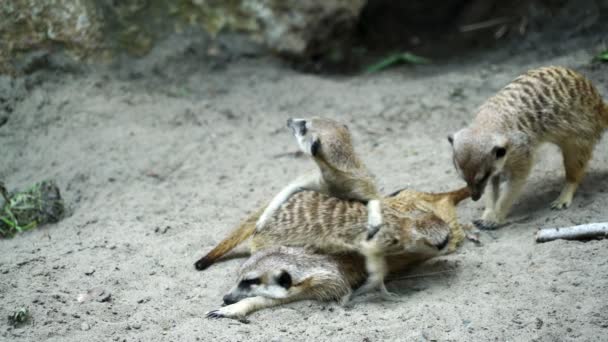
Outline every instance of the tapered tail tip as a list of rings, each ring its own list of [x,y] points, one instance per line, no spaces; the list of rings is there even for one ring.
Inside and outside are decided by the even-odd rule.
[[[205,257],[199,259],[194,265],[196,269],[197,270],[201,271],[206,269],[213,264],[213,261]]]

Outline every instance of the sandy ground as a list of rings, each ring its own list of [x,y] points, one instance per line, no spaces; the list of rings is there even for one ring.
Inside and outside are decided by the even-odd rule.
[[[309,160],[279,156],[296,148],[284,125],[286,118],[316,115],[330,116],[348,122],[359,150],[386,194],[403,186],[428,191],[449,190],[461,185],[452,167],[446,135],[469,122],[475,108],[514,77],[532,67],[551,64],[571,66],[588,75],[608,99],[608,65],[589,65],[597,39],[580,39],[574,42],[540,48],[532,40],[515,49],[508,47],[421,67],[404,67],[369,76],[339,77],[300,74],[275,60],[257,57],[200,61],[197,56],[178,58],[184,49],[126,67],[91,71],[46,71],[15,80],[1,78],[5,103],[15,107],[6,125],[0,127],[0,176],[12,190],[46,178],[57,179],[72,214],[61,222],[0,242],[0,341],[376,341],[387,340],[414,341],[599,341],[608,337],[608,241],[534,243],[536,229],[608,220],[608,137],[599,144],[589,171],[569,211],[549,211],[549,202],[557,196],[563,179],[561,157],[552,146],[543,149],[526,191],[516,207],[509,226],[482,235],[483,246],[467,243],[455,254],[440,258],[410,274],[447,271],[441,274],[391,282],[388,288],[403,295],[400,303],[369,301],[347,311],[330,303],[302,302],[251,314],[249,323],[204,319],[204,312],[219,307],[222,295],[233,285],[236,269],[243,259],[227,261],[200,273],[191,264],[216,243],[250,211],[305,169],[313,167]],[[14,308],[29,307],[32,322],[17,328],[9,327],[5,318]],[[77,303],[77,295],[98,287],[111,294],[110,301]],[[482,204],[465,201],[459,211],[464,222],[481,215]]]

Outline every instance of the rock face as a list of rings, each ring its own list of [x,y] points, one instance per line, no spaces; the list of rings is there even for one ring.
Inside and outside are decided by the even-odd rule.
[[[248,34],[277,53],[297,57],[305,57],[325,52],[336,40],[340,40],[349,35],[366,0],[173,0],[20,0],[16,1],[0,1],[0,73],[7,72],[17,64],[17,60],[27,55],[63,51],[77,60],[90,56],[96,59],[122,52],[137,56],[143,56],[153,48],[155,42],[187,26],[200,26],[211,38],[226,32],[240,32]]]
[[[366,0],[316,0],[312,1],[288,0],[244,0],[243,8],[256,18],[260,25],[260,33],[265,43],[273,50],[283,54],[298,56],[304,55],[308,56],[320,53],[336,41],[341,40],[348,36],[355,25]]]
[[[70,53],[77,59],[84,54],[99,48],[102,35],[102,27],[99,14],[93,0],[20,0],[18,1],[1,1],[0,6],[0,72],[8,72],[8,64],[12,58],[23,52],[31,52],[42,49],[52,49],[58,46],[65,46]]]

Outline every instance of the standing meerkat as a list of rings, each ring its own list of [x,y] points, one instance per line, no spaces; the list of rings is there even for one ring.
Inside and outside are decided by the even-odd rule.
[[[502,224],[523,187],[532,167],[535,151],[544,142],[554,143],[561,148],[565,168],[566,182],[559,196],[551,205],[553,209],[563,209],[568,207],[583,176],[595,145],[608,125],[608,107],[590,81],[575,71],[562,67],[551,66],[531,70],[517,78],[484,103],[479,109],[473,123],[447,138],[453,148],[453,160],[456,170],[471,190],[473,200],[477,200],[486,192],[486,207],[481,219],[473,221],[479,228],[492,229]]]
[[[269,219],[265,228],[257,232],[255,224],[262,210],[252,215],[205,256],[196,262],[195,267],[200,270],[207,268],[242,242],[251,237],[250,248],[251,253],[276,246],[306,247],[318,252],[332,254],[359,252],[365,256],[366,269],[369,275],[365,284],[357,289],[354,295],[365,293],[378,287],[385,297],[390,296],[384,285],[384,278],[388,270],[384,256],[410,253],[434,255],[449,251],[464,239],[464,234],[455,217],[454,207],[462,200],[470,196],[468,187],[453,192],[438,194],[432,194],[409,191],[402,191],[391,197],[383,199],[385,225],[371,241],[367,240],[367,208],[360,202],[342,200],[315,192],[307,191],[295,194]]]
[[[364,164],[358,157],[354,150],[351,135],[347,126],[334,120],[314,117],[310,119],[287,119],[287,126],[292,132],[302,152],[310,156],[318,166],[318,170],[306,174],[298,178],[286,186],[273,198],[260,217],[256,225],[258,230],[262,230],[271,216],[277,211],[279,207],[295,193],[305,190],[311,190],[342,199],[360,201],[367,204],[368,214],[367,232],[369,240],[377,233],[382,224],[382,214],[379,200],[380,196],[373,179]]]
[[[256,252],[239,269],[237,283],[223,298],[225,306],[207,313],[207,318],[231,318],[240,319],[254,311],[301,300],[340,301],[350,297],[353,289],[358,287],[364,282],[367,275],[362,257],[356,253],[347,253],[336,255],[318,254],[301,247],[289,247],[279,246]],[[412,265],[428,259],[433,256],[426,254],[407,254],[394,256],[387,258],[389,272],[393,273],[401,271]],[[449,233],[448,229],[434,231],[437,234],[444,235]]]

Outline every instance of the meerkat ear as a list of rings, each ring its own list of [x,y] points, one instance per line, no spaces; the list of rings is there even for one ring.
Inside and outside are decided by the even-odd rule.
[[[454,140],[454,136],[453,134],[449,134],[447,137],[448,142],[452,145],[453,145]]]
[[[493,154],[495,155],[496,159],[500,159],[504,157],[506,155],[507,149],[506,147],[500,146],[495,146],[492,151]]]
[[[277,284],[286,289],[289,289],[292,285],[292,278],[290,274],[285,270],[281,270],[280,274],[279,275],[276,280]]]

